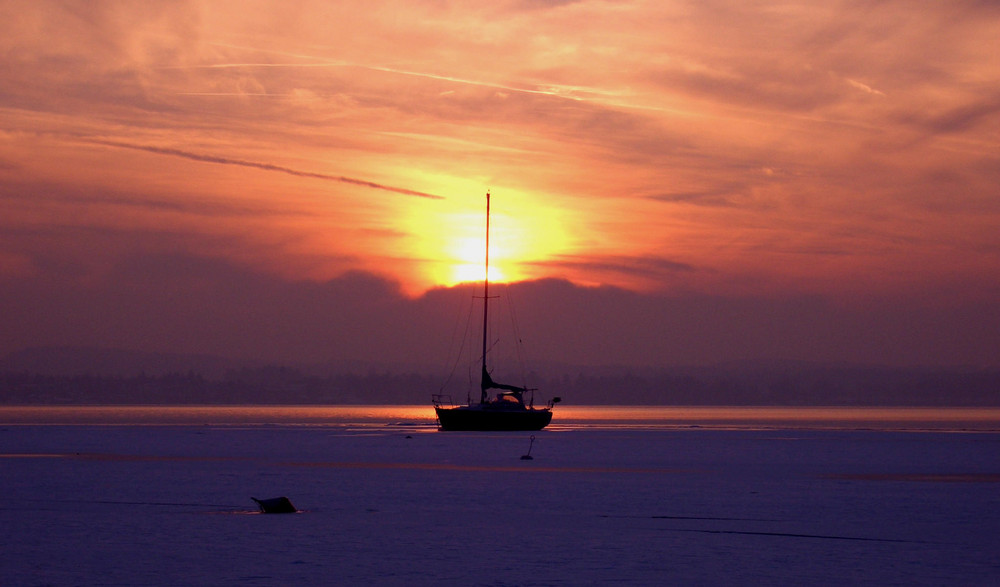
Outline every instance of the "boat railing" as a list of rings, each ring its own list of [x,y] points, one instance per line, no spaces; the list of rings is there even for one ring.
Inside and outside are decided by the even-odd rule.
[[[432,394],[432,402],[435,407],[451,407],[455,406],[453,401],[451,395],[445,394]]]

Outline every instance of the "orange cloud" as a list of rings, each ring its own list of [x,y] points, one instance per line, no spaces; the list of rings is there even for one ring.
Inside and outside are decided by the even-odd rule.
[[[7,236],[6,272],[73,249],[59,223],[105,232],[107,246],[89,253],[111,261],[132,245],[114,244],[114,234],[156,230],[158,245],[231,260],[293,279],[327,279],[354,268],[398,278],[410,294],[455,279],[450,267],[469,263],[445,243],[457,207],[474,211],[485,189],[508,201],[512,218],[530,227],[511,249],[506,272],[520,278],[567,277],[581,283],[664,291],[853,292],[859,282],[886,295],[976,274],[999,274],[996,202],[1000,66],[990,51],[1000,14],[987,3],[959,2],[915,10],[906,2],[886,2],[860,10],[852,1],[810,5],[676,2],[410,3],[300,2],[293,8],[277,2],[94,5],[40,2],[0,8],[0,47],[5,57],[0,104],[0,177],[4,190],[2,227]]]

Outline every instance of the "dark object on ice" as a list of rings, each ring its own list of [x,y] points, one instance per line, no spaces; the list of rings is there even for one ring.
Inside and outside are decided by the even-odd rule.
[[[489,237],[490,193],[486,193],[486,216],[485,261],[483,307],[483,326],[481,384],[481,395],[479,403],[473,403],[470,396],[468,405],[454,405],[450,397],[438,394],[431,397],[441,430],[480,431],[523,430],[540,430],[551,422],[553,405],[561,400],[557,397],[550,400],[547,407],[535,409],[533,402],[535,389],[495,382],[487,368],[487,332],[489,300]],[[489,389],[501,390],[491,399]],[[524,397],[526,393],[530,394],[527,403]]]
[[[288,498],[283,496],[281,497],[266,499],[259,499],[252,497],[250,498],[258,504],[261,513],[296,513],[298,511]]]
[[[521,460],[534,460],[530,453],[533,446],[533,443],[535,439],[535,435],[531,435],[530,438],[529,448],[528,452],[520,457]]]

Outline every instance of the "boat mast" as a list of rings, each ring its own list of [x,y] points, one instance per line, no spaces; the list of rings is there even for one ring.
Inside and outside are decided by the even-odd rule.
[[[483,328],[482,353],[482,376],[483,380],[481,384],[481,403],[486,403],[487,399],[487,384],[486,379],[488,375],[486,362],[487,342],[488,312],[489,288],[488,270],[489,266],[489,233],[490,211],[490,193],[488,189],[486,196],[486,229],[485,252],[484,297]]]

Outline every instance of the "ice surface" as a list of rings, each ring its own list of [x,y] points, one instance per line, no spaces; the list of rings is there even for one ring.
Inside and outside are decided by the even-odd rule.
[[[0,427],[0,526],[3,530],[0,585],[658,585],[877,584],[980,585],[1000,583],[1000,433],[905,432],[880,430],[556,429],[537,432],[530,462],[520,458],[528,449],[530,433],[444,433],[427,426],[300,426],[284,425],[9,425]],[[288,496],[301,513],[281,516],[259,514],[250,497]]]

